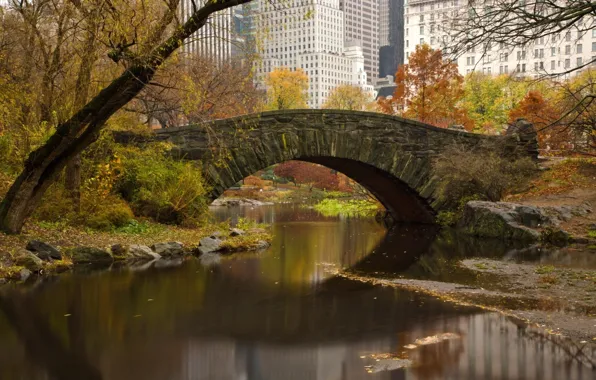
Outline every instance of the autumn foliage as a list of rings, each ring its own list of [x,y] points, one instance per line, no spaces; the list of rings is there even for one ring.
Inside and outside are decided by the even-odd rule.
[[[371,111],[376,107],[370,96],[360,87],[349,85],[340,85],[332,90],[322,107],[325,109],[338,109],[345,110],[364,111],[369,110]]]
[[[285,178],[297,185],[300,184],[306,184],[311,188],[315,187],[320,189],[331,190],[339,190],[340,184],[338,173],[329,168],[319,165],[301,161],[288,161],[278,165],[274,169],[274,174],[279,177]]]
[[[447,127],[454,124],[462,124],[470,128],[470,123],[465,111],[460,104],[464,95],[463,78],[458,72],[457,64],[443,58],[441,51],[432,49],[428,44],[416,46],[416,51],[410,55],[408,64],[400,65],[395,80],[397,86],[392,98],[383,98],[379,100],[379,105],[383,113],[394,114],[442,127]]]
[[[246,177],[243,181],[244,183],[244,185],[257,187],[261,188],[265,185],[265,181],[262,179],[256,176],[251,175],[251,176]]]
[[[301,69],[297,69],[293,71],[285,67],[281,67],[274,70],[267,75],[265,82],[267,89],[267,101],[266,108],[269,110],[279,110],[307,108],[308,75]]]

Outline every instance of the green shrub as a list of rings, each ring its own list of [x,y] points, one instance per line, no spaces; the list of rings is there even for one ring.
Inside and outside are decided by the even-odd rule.
[[[134,218],[134,214],[128,205],[123,201],[115,198],[108,204],[104,204],[97,208],[92,212],[86,213],[88,216],[85,225],[94,229],[101,230],[110,230],[122,227],[130,223]]]
[[[458,215],[456,212],[452,211],[447,211],[443,210],[438,213],[436,219],[438,224],[444,226],[451,226],[456,224],[458,220]]]
[[[38,220],[46,222],[71,224],[78,217],[74,211],[74,205],[71,199],[67,195],[66,191],[60,183],[53,183],[45,193],[40,204],[34,212],[33,217]]]
[[[471,198],[479,200],[499,201],[507,193],[520,191],[527,187],[530,179],[537,173],[537,166],[530,157],[523,157],[511,159],[507,154],[503,154],[502,147],[496,146],[482,146],[472,149],[459,146],[452,146],[442,153],[433,164],[433,174],[438,180],[438,195],[445,208],[455,210],[462,206],[462,200]]]
[[[173,224],[194,225],[204,217],[207,209],[206,190],[200,168],[191,162],[179,161],[167,156],[167,147],[162,144],[155,144],[142,150],[137,148],[124,148],[118,153],[122,158],[122,174],[116,186],[124,198],[130,202],[135,214],[153,218],[159,222]]]

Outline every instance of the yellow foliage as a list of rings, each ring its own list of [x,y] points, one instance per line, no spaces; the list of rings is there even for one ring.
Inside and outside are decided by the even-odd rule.
[[[328,109],[355,110],[356,111],[371,111],[375,110],[376,106],[371,96],[365,92],[362,88],[350,85],[340,85],[332,90],[321,108]]]
[[[298,109],[303,108],[307,108],[308,75],[301,69],[297,69],[293,71],[285,67],[276,68],[276,69],[269,73],[265,80],[267,88],[267,100],[266,109],[271,110]]]

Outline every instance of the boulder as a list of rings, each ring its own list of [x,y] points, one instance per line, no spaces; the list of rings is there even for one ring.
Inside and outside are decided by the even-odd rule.
[[[114,259],[112,255],[108,252],[104,250],[96,248],[90,247],[76,247],[68,251],[68,255],[70,256],[74,264],[85,263],[111,263]]]
[[[163,257],[168,257],[179,256],[184,255],[185,252],[183,248],[183,244],[179,242],[169,242],[165,243],[156,243],[151,247],[154,252]]]
[[[27,243],[26,249],[32,252],[38,257],[43,260],[47,261],[56,260],[61,260],[62,256],[58,249],[47,243],[37,240],[32,240]]]
[[[221,248],[222,240],[221,240],[217,238],[207,237],[200,240],[198,248],[200,254],[203,254],[215,252],[216,252],[222,249]]]
[[[569,243],[572,242],[572,238],[570,234],[558,228],[546,228],[542,233],[541,237],[542,241],[558,246],[564,246]]]
[[[110,249],[112,254],[114,258],[125,259],[127,253],[128,247],[124,245],[120,244],[115,244],[110,247]]]
[[[592,208],[590,202],[585,202],[581,204],[573,206],[564,205],[558,206],[546,207],[542,208],[544,214],[548,215],[551,219],[553,221],[553,225],[557,225],[564,221],[568,221],[575,216],[584,216],[592,212]]]
[[[40,272],[43,268],[43,261],[33,253],[25,249],[19,249],[14,256],[14,261],[15,265],[24,267],[32,272]]]
[[[126,257],[132,259],[142,259],[151,260],[160,259],[162,256],[152,250],[148,246],[140,245],[129,245]]]
[[[476,236],[499,238],[507,240],[517,240],[529,242],[534,242],[540,240],[540,233],[523,224],[536,225],[547,222],[538,209],[530,206],[523,206],[511,203],[499,202],[471,201],[466,204],[462,217],[458,223],[458,227],[468,234]]]
[[[153,260],[161,258],[161,256],[153,251],[152,249],[147,246],[143,245],[124,245],[116,244],[111,247],[112,254],[116,257],[123,259],[134,260]]]
[[[229,236],[233,237],[236,236],[244,235],[245,233],[245,231],[237,228],[232,228],[231,227]]]

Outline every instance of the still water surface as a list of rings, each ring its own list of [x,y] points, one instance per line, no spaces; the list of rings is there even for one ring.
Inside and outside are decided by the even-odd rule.
[[[436,241],[435,231],[405,228],[388,231],[373,220],[323,217],[313,211],[288,204],[284,206],[239,209],[218,208],[212,211],[217,220],[242,216],[273,224],[275,237],[271,248],[264,252],[149,265],[107,271],[67,274],[30,287],[4,288],[0,303],[0,379],[120,379],[223,380],[471,379],[595,379],[593,349],[536,334],[533,329],[498,314],[447,303],[415,293],[345,279],[335,274],[343,270],[372,274],[386,273],[441,280],[443,256],[471,256],[480,251],[487,256],[505,256],[510,248],[458,240]],[[423,346],[423,338],[442,335],[451,339]],[[405,357],[413,363],[409,368],[398,368]]]

